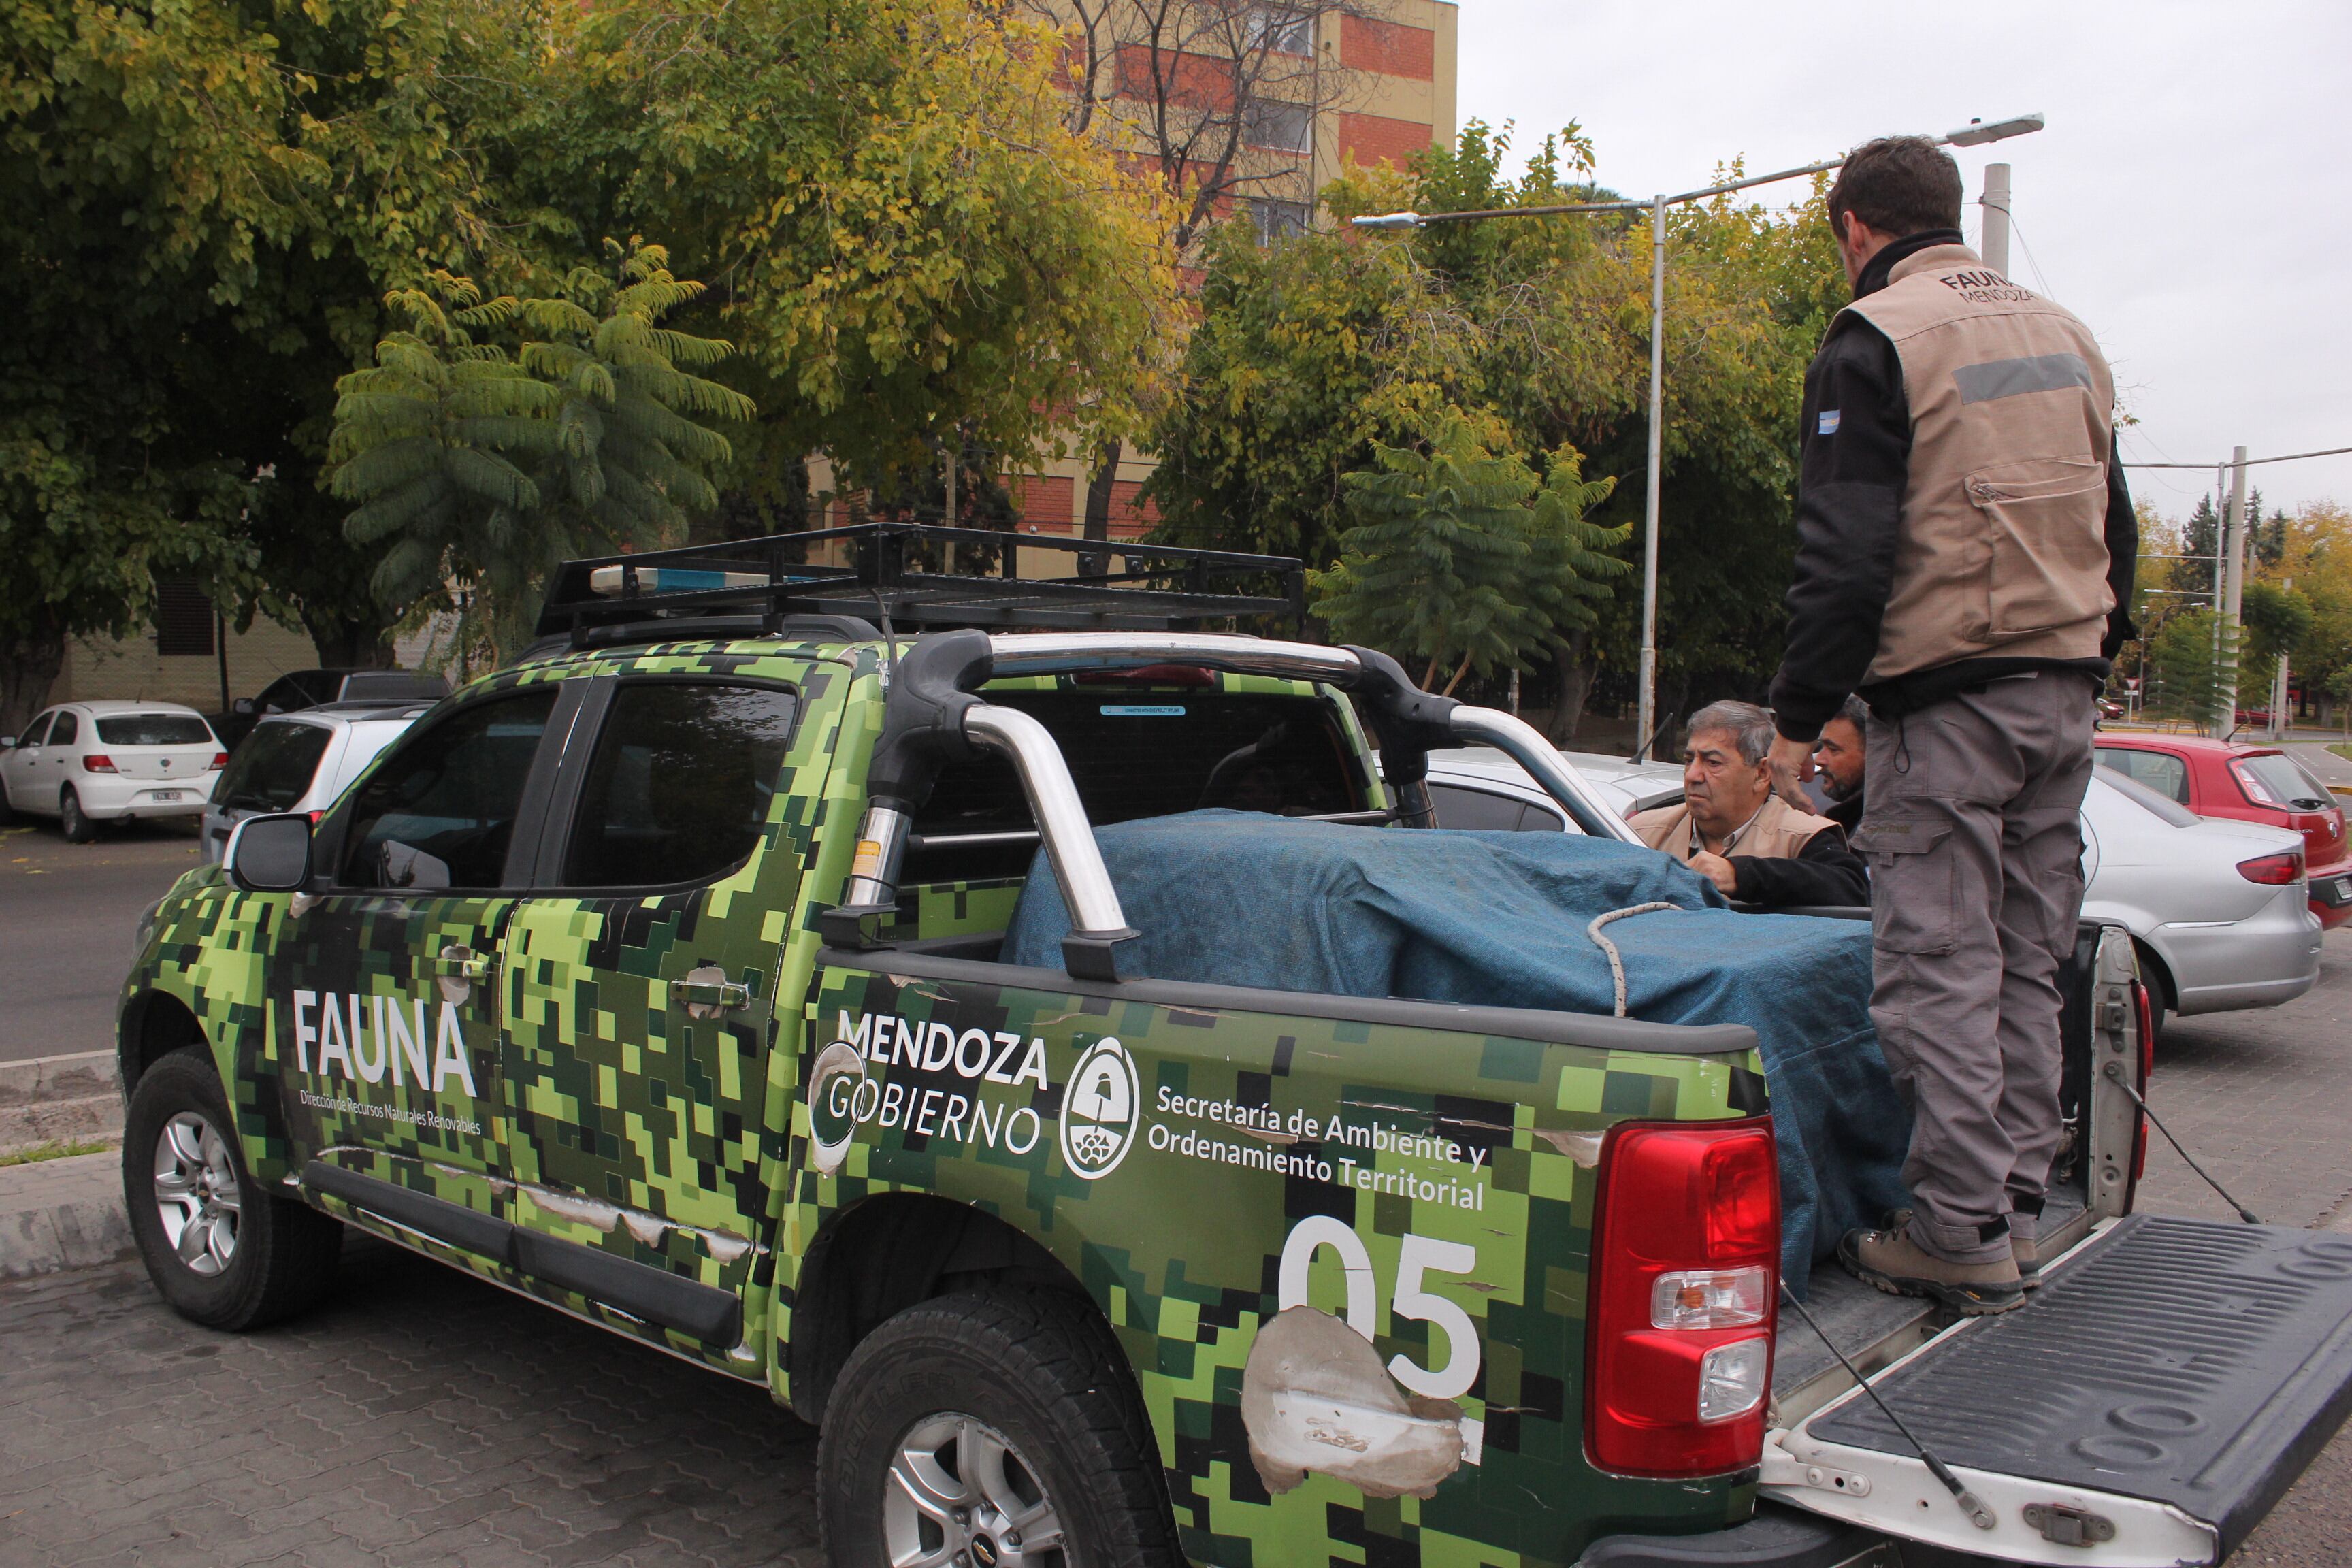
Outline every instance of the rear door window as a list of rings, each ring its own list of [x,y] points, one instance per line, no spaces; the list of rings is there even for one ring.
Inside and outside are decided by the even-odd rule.
[[[245,743],[236,752],[215,792],[215,803],[222,808],[270,813],[289,811],[307,794],[331,732],[320,725],[294,722],[267,722],[257,727]]]
[[[2179,804],[2187,805],[2191,800],[2188,766],[2184,759],[2170,753],[2122,747],[2099,747],[2095,751],[2096,762]]]
[[[397,889],[487,889],[506,886],[506,868],[529,777],[556,696],[552,688],[470,703],[427,728],[412,733],[375,771],[353,800],[340,881],[348,888]]]
[[[203,719],[197,716],[165,713],[134,713],[101,716],[95,721],[98,739],[103,743],[118,746],[197,746],[214,743],[214,736]]]
[[[1490,792],[1432,783],[1428,789],[1440,828],[1468,830],[1513,831],[1522,828],[1528,810],[1524,803],[1509,796]],[[1549,820],[1533,824],[1538,827],[1557,826]]]
[[[582,791],[563,862],[562,885],[573,888],[646,888],[704,882],[741,863],[757,844],[780,776],[797,708],[793,692],[778,688],[685,681],[625,682],[615,693],[603,723]]]
[[[73,744],[77,742],[79,728],[78,716],[70,712],[59,712],[56,718],[47,742],[49,746]]]

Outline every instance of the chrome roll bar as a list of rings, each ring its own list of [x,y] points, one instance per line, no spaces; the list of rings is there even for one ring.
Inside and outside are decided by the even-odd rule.
[[[1447,718],[1453,732],[1463,739],[1501,750],[1520,764],[1589,836],[1612,838],[1627,843],[1641,842],[1627,823],[1597,795],[1538,731],[1514,716],[1497,710],[1464,706],[1454,709]]]
[[[963,711],[963,731],[971,743],[1013,760],[1035,819],[1073,929],[1063,943],[1068,972],[1082,978],[1117,979],[1112,948],[1140,934],[1128,925],[1084,806],[1060,750],[1044,723],[1018,710],[981,703]]]
[[[979,693],[991,679],[1182,665],[1328,685],[1352,694],[1379,741],[1396,820],[1409,826],[1435,826],[1426,780],[1428,752],[1471,743],[1494,746],[1514,758],[1588,836],[1637,843],[1632,830],[1534,729],[1508,715],[1421,690],[1393,658],[1374,649],[1268,640],[1235,635],[1137,632],[997,634],[961,630],[930,635],[894,663],[884,726],[868,770],[869,798],[844,903],[819,916],[827,942],[855,949],[879,945],[878,928],[895,910],[899,868],[912,825],[943,764],[985,751],[1009,758],[1016,769],[1071,921],[1063,955],[1072,975],[1115,981],[1114,948],[1139,934],[1129,926],[1066,760],[1045,725],[1018,709],[990,703]]]

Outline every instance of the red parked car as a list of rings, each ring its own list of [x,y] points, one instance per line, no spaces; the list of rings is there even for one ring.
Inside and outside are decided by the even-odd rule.
[[[2352,847],[2347,847],[2345,810],[2304,765],[2280,749],[2185,736],[2102,731],[2096,741],[2097,763],[2123,773],[2203,816],[2236,819],[2290,828],[2304,835],[2310,907],[2326,927],[2352,921]]]

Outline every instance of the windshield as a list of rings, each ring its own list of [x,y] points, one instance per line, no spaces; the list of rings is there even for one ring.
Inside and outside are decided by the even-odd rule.
[[[2158,793],[2126,774],[2102,763],[2096,771],[2100,780],[2119,794],[2143,806],[2167,823],[2177,827],[2193,826],[2201,819],[2168,796]]]
[[[205,720],[193,714],[155,713],[120,714],[100,717],[95,722],[100,742],[114,746],[194,746],[217,744]]]
[[[257,727],[235,753],[215,791],[215,804],[221,808],[280,813],[293,808],[308,790],[331,732],[317,725],[295,722],[265,722]]]
[[[2273,752],[2238,758],[2231,768],[2249,795],[2260,804],[2300,811],[2321,811],[2334,804],[2327,792],[2286,754]]]

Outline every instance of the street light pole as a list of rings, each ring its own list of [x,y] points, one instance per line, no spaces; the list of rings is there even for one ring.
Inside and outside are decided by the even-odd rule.
[[[1663,329],[1665,265],[1665,196],[1661,193],[1653,201],[1653,310],[1650,348],[1650,373],[1645,489],[1642,636],[1635,757],[1646,756],[1654,742],[1655,716],[1657,596],[1662,467],[1663,399]]]
[[[1643,607],[1635,756],[1644,755],[1654,739],[1656,656],[1656,594],[1662,468],[1664,281],[1665,260],[1664,209],[1760,185],[1836,170],[1845,160],[1842,157],[1799,167],[1736,180],[1670,196],[1661,194],[1647,203],[1623,200],[1424,214],[1406,211],[1351,218],[1352,226],[1376,230],[1418,229],[1433,223],[1650,210],[1653,226],[1653,305],[1644,520]],[[1936,145],[1975,146],[2044,129],[2044,117],[2037,112],[1988,123],[1979,119],[1934,141]],[[2004,193],[2001,210],[2005,272],[2007,203]],[[2007,164],[2001,168],[2005,194]]]
[[[2011,234],[2011,165],[2002,162],[1986,165],[1980,206],[1982,215],[1979,252],[1989,269],[2006,277],[2008,273]]]

